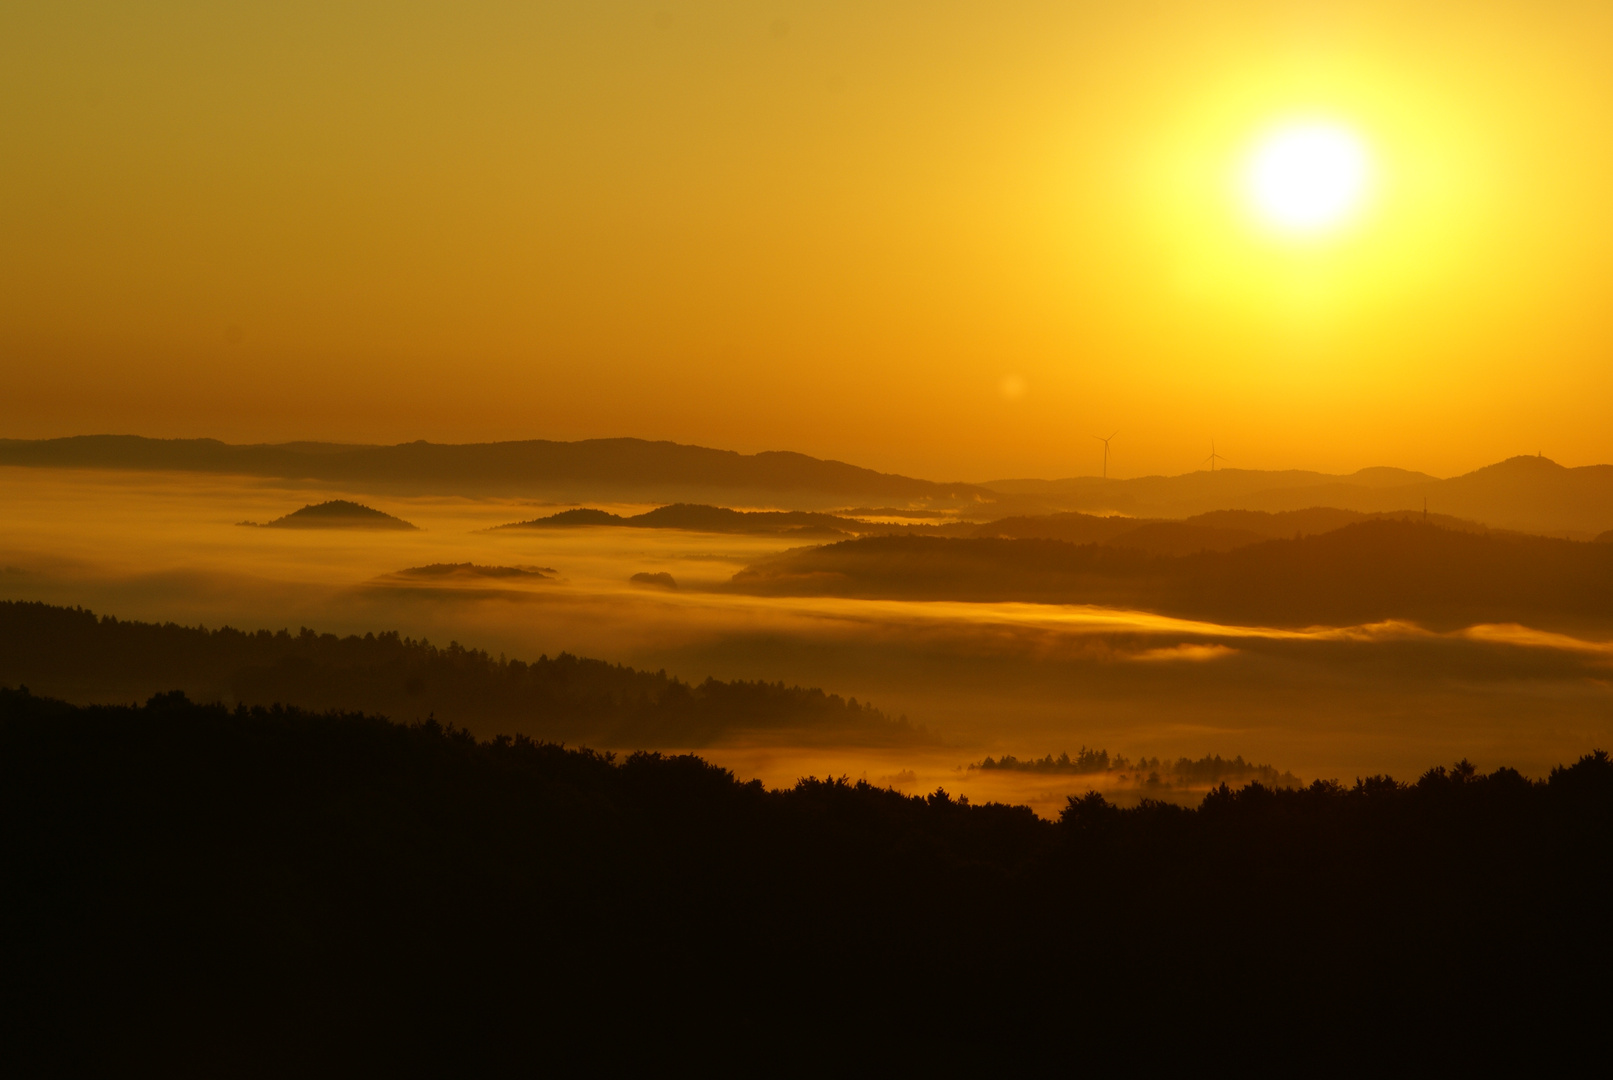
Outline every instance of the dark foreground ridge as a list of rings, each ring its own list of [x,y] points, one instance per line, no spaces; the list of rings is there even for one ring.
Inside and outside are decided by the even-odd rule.
[[[139,701],[163,688],[182,688],[198,699],[259,704],[278,702],[316,710],[377,710],[404,720],[434,716],[487,737],[499,733],[604,746],[690,748],[731,739],[786,739],[797,744],[896,745],[928,741],[927,734],[856,699],[779,683],[707,680],[694,686],[667,675],[565,654],[524,662],[449,643],[445,648],[390,632],[340,638],[308,629],[252,632],[123,621],[81,609],[0,601],[0,684],[20,684],[81,701]]]
[[[871,1041],[902,1057],[1094,1046],[1202,1047],[1211,1035],[1273,1054],[1290,1038],[1340,1054],[1416,1038],[1440,1056],[1486,1053],[1503,1040],[1533,1051],[1577,1034],[1598,1005],[1613,823],[1613,764],[1600,752],[1535,782],[1509,770],[1433,769],[1409,786],[1384,777],[1291,790],[1217,788],[1194,811],[1153,801],[1122,811],[1095,795],[1072,799],[1056,824],[1018,807],[905,795],[843,780],[806,780],[774,792],[692,757],[637,753],[623,759],[516,738],[482,741],[432,722],[404,726],[361,715],[197,705],[174,692],[137,706],[83,707],[0,689],[0,854],[8,871],[0,930],[7,982],[27,991],[3,1019],[11,1062],[166,1064],[165,1072],[347,1071],[399,1065],[461,1075],[501,1062],[529,1069],[640,1051],[753,1054],[763,1038],[778,1053],[840,1057]]]

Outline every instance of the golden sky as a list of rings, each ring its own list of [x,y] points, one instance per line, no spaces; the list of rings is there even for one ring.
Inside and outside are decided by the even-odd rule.
[[[247,439],[433,440],[634,435],[750,450],[789,448],[939,479],[1095,473],[1112,429],[1114,475],[1190,471],[1216,446],[1234,466],[1349,469],[1387,463],[1451,474],[1525,451],[1576,464],[1613,460],[1613,6],[1602,3],[880,2],[218,2],[55,3],[0,6],[0,436],[110,431]],[[1370,195],[1339,228],[1294,236],[1251,213],[1242,172],[1268,132],[1303,123],[1332,125],[1358,138],[1371,163]]]

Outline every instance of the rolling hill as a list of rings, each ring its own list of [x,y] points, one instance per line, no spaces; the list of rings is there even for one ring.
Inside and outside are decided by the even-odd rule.
[[[988,482],[989,488],[1027,500],[1038,500],[1048,509],[1157,518],[1187,518],[1219,510],[1254,510],[1277,514],[1320,507],[1371,513],[1423,511],[1476,521],[1497,528],[1586,539],[1613,527],[1613,464],[1567,468],[1543,457],[1519,456],[1447,480],[1398,469],[1374,468],[1343,476],[1297,471],[1224,470],[1112,480],[1085,477],[1054,481],[1009,480]]]
[[[600,526],[769,535],[840,535],[870,531],[866,523],[832,514],[795,511],[742,511],[710,505],[672,504],[637,515],[623,516],[596,509],[582,508],[564,511],[538,519],[497,526],[498,530],[547,529]]]
[[[1468,532],[1407,521],[1371,519],[1321,534],[1173,557],[1113,546],[1044,539],[953,539],[912,536],[872,537],[788,552],[740,571],[731,581],[733,590],[752,594],[1071,603],[1130,608],[1220,622],[1276,626],[1351,625],[1398,618],[1446,629],[1481,623],[1521,623],[1543,628],[1613,630],[1613,546],[1520,535]]]
[[[419,527],[401,519],[364,505],[345,500],[332,500],[324,503],[309,505],[275,520],[260,525],[252,522],[241,522],[246,526],[288,529],[355,529],[414,530]]]
[[[626,438],[561,442],[538,440],[473,444],[435,444],[421,441],[391,446],[304,443],[233,445],[210,439],[151,439],[135,436],[96,435],[46,440],[0,440],[0,465],[205,472],[327,482],[351,489],[429,494],[475,494],[729,502],[788,502],[804,508],[826,508],[869,500],[964,505],[997,497],[978,485],[933,483],[791,452],[740,453],[681,444]]]
[[[45,440],[0,439],[0,465],[220,473],[326,483],[354,490],[397,493],[538,496],[575,502],[598,500],[763,506],[804,511],[833,511],[856,505],[883,505],[894,515],[918,509],[958,511],[975,519],[1068,512],[1179,520],[1215,511],[1246,510],[1282,513],[1322,507],[1368,514],[1423,511],[1481,522],[1490,527],[1587,539],[1613,528],[1613,464],[1567,468],[1543,457],[1519,456],[1447,480],[1397,468],[1373,467],[1343,476],[1300,470],[1229,469],[1112,480],[1091,477],[995,480],[982,484],[933,482],[784,451],[746,454],[697,446],[623,438],[563,442],[539,440],[470,444],[409,443],[390,446],[307,443],[233,445],[210,439],[166,440],[130,436],[94,435]]]
[[[277,703],[314,710],[365,709],[407,721],[431,716],[488,737],[502,733],[556,741],[586,741],[595,746],[670,747],[704,746],[734,738],[815,741],[829,739],[863,745],[901,745],[928,740],[923,733],[856,700],[778,683],[708,680],[692,685],[667,675],[564,654],[524,662],[450,644],[441,648],[391,632],[341,638],[304,628],[298,633],[154,625],[37,603],[0,601],[0,685],[21,685],[81,702],[126,701],[176,688],[203,700],[256,705]]]

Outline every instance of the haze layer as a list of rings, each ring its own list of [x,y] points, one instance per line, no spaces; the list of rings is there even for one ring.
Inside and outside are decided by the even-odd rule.
[[[465,6],[153,2],[8,5],[0,13],[0,123],[9,134],[0,183],[0,356],[8,374],[0,424],[12,436],[119,431],[251,440],[647,436],[756,450],[789,447],[936,479],[1097,474],[1100,436],[1118,428],[1111,473],[1183,472],[1216,448],[1240,466],[1353,469],[1387,462],[1444,475],[1537,449],[1572,466],[1611,459],[1610,309],[1602,299],[1613,220],[1607,4],[1369,5],[1028,3],[942,7],[917,3],[490,3]],[[1349,230],[1297,245],[1251,223],[1228,180],[1263,131],[1318,116],[1356,131],[1375,162],[1375,199]]]

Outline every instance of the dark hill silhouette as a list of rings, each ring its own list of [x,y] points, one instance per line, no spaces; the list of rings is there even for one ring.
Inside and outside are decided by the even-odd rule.
[[[1078,544],[1095,543],[1165,555],[1180,555],[1203,551],[1227,551],[1265,540],[1326,532],[1360,521],[1380,519],[1424,522],[1462,531],[1487,531],[1484,526],[1448,516],[1410,512],[1372,514],[1314,506],[1303,510],[1274,513],[1246,510],[1215,511],[1179,521],[1067,513],[1006,518],[967,530],[952,526],[933,530],[939,534],[1028,539],[1056,539]]]
[[[1155,519],[1139,519],[1118,515],[1100,516],[1076,512],[1067,512],[1045,515],[1024,515],[999,519],[973,529],[973,535],[982,538],[997,537],[1015,539],[1053,539],[1079,544],[1102,544],[1135,529],[1145,521]]]
[[[1372,492],[1394,493],[1420,483],[1437,482],[1425,473],[1375,466],[1343,477],[1305,470],[1255,470],[1231,468],[1167,476],[1155,475],[1125,479],[1078,477],[1055,480],[991,480],[986,486],[1005,494],[1042,502],[1049,508],[1131,516],[1179,519],[1218,509],[1287,510],[1318,506],[1374,510],[1379,506],[1356,506],[1357,502],[1374,498]],[[1304,492],[1325,493],[1322,497],[1305,498]],[[1274,498],[1282,505],[1267,505]]]
[[[1532,532],[1553,533],[1570,530],[1595,534],[1613,526],[1613,464],[1568,468],[1540,456],[1519,456],[1451,479],[1420,485],[1426,490],[1411,493],[1425,495],[1434,509],[1482,521],[1494,526]]]
[[[1583,540],[1613,526],[1613,464],[1567,468],[1542,457],[1521,456],[1445,480],[1397,469],[1375,468],[1340,477],[1302,471],[1222,470],[1118,480],[1085,477],[1054,481],[993,481],[985,486],[1025,499],[1041,500],[1047,508],[1151,518],[1189,518],[1215,510],[1255,510],[1275,513],[1325,507],[1368,513],[1421,511],[1425,504],[1432,512],[1480,522],[1495,528],[1558,535],[1568,532]]]
[[[551,568],[527,566],[523,567],[487,566],[467,562],[452,564],[434,564],[409,568],[375,579],[381,583],[438,584],[448,585],[542,581],[552,579],[557,572]]]
[[[894,745],[926,740],[923,734],[867,705],[816,690],[766,683],[706,681],[692,686],[669,676],[564,654],[525,663],[450,644],[444,649],[391,632],[341,638],[304,628],[299,633],[195,628],[124,621],[37,603],[0,602],[0,684],[21,684],[84,701],[132,700],[151,693],[153,685],[184,689],[202,699],[253,704],[282,703],[312,709],[364,709],[411,720],[432,714],[486,735],[500,732],[607,746],[690,747],[737,738]]]
[[[129,436],[97,435],[45,440],[0,439],[0,465],[175,470],[271,477],[339,484],[350,490],[442,494],[550,495],[579,501],[614,497],[632,501],[768,503],[821,511],[865,502],[1010,515],[1073,511],[1175,520],[1229,508],[1280,512],[1325,507],[1376,513],[1429,509],[1498,528],[1586,538],[1613,528],[1613,464],[1566,468],[1541,457],[1517,457],[1445,481],[1402,469],[1374,466],[1342,477],[1303,470],[1222,470],[1126,479],[999,480],[985,484],[937,483],[783,451],[746,454],[689,445],[626,438],[559,442],[536,440],[473,444],[411,443],[389,446],[306,443],[233,445],[210,439],[163,440]]]
[[[1203,551],[1228,551],[1268,539],[1264,534],[1243,529],[1218,527],[1188,522],[1142,522],[1136,527],[1108,540],[1110,546],[1133,549],[1156,554],[1174,556]]]
[[[1267,536],[1247,529],[1221,528],[1188,522],[1109,516],[1105,517],[1076,513],[1014,517],[988,523],[971,530],[974,536],[983,538],[1052,539],[1078,544],[1099,544],[1164,554],[1180,554],[1204,550],[1225,550],[1262,541]]]
[[[1239,786],[1257,782],[1269,788],[1293,789],[1305,786],[1297,776],[1270,766],[1246,762],[1241,755],[1229,760],[1212,754],[1195,760],[1183,757],[1173,761],[1156,758],[1132,760],[1119,756],[1113,758],[1104,750],[1091,750],[1084,747],[1072,758],[1067,752],[1056,758],[1049,754],[1040,759],[1020,759],[1008,754],[996,759],[988,757],[967,767],[972,770],[1025,772],[1051,776],[1103,776],[1117,786],[1136,787],[1157,796],[1175,789],[1203,789],[1227,783]]]
[[[1229,551],[1166,557],[1115,547],[1035,539],[866,538],[786,553],[736,573],[731,588],[750,593],[1083,603],[1134,608],[1217,621],[1283,626],[1348,625],[1400,617],[1447,629],[1484,622],[1520,622],[1539,627],[1606,629],[1613,625],[1613,546],[1538,537],[1460,531],[1404,521],[1374,519],[1315,536],[1261,542]]]
[[[796,511],[740,511],[718,506],[690,504],[671,504],[638,515],[622,516],[595,509],[582,508],[560,512],[543,518],[497,526],[496,529],[538,529],[585,526],[612,526],[634,528],[673,529],[716,533],[821,535],[826,536],[871,531],[889,531],[891,526],[872,526],[854,519],[830,514]]]
[[[712,1038],[754,1039],[756,1053],[888,1054],[905,1068],[971,1059],[1003,1065],[1026,1040],[1058,1062],[1111,1045],[1184,1057],[1228,1039],[1274,1051],[1255,1031],[1357,1060],[1450,1060],[1458,1033],[1482,1029],[1486,1055],[1505,1047],[1536,1063],[1551,1045],[1580,1046],[1604,1018],[1597,947],[1613,895],[1613,762],[1593,753],[1537,782],[1503,767],[1485,776],[1465,761],[1404,784],[1383,776],[1293,790],[1217,787],[1194,810],[1154,801],[1122,810],[1095,794],[1071,797],[1056,824],[1019,808],[812,778],[775,792],[690,756],[610,756],[517,738],[480,741],[434,722],[404,726],[361,715],[197,705],[175,692],[135,705],[82,708],[0,687],[0,956],[5,956],[7,1059],[24,1074],[173,1074],[176,1062],[249,1061],[262,1074],[524,1072],[544,1066],[712,1056]]]
[[[1139,517],[1190,517],[1214,510],[1238,509],[1280,512],[1326,507],[1369,513],[1420,511],[1425,501],[1435,512],[1481,521],[1490,526],[1539,533],[1596,533],[1613,521],[1613,466],[1591,466],[1569,469],[1540,457],[1517,457],[1446,481],[1399,470],[1373,469],[1342,477],[1296,471],[1282,472],[1230,469],[1181,475],[1105,481],[1088,478],[1041,482],[1021,481],[991,482],[995,489],[1083,510],[1116,511]]]
[[[1448,529],[1483,532],[1488,528],[1479,523],[1444,514],[1415,511],[1377,512],[1370,513],[1318,506],[1295,510],[1273,512],[1246,510],[1213,511],[1186,519],[1189,524],[1251,532],[1272,539],[1323,533],[1365,520],[1384,519],[1427,523]]]
[[[615,514],[593,508],[577,508],[556,513],[546,517],[529,521],[495,526],[494,529],[505,529],[543,527],[583,527],[619,525],[627,519]]]
[[[627,517],[587,508],[563,511],[543,518],[494,527],[498,529],[542,529],[593,526],[670,529],[719,533],[811,537],[901,535],[923,535],[1062,539],[1074,543],[1099,543],[1162,554],[1182,554],[1204,550],[1228,550],[1274,537],[1330,529],[1374,515],[1322,509],[1275,515],[1251,511],[1220,512],[1183,522],[1070,513],[1002,518],[980,526],[969,522],[866,522],[849,516],[807,512],[741,511],[715,506],[675,504]]]
[[[334,500],[319,504],[309,505],[282,517],[258,526],[265,528],[318,529],[370,529],[415,530],[417,526],[396,517],[363,505],[345,500]],[[244,526],[258,523],[243,522]]]
[[[1375,466],[1342,477],[1302,470],[1222,470],[1126,479],[999,480],[986,484],[936,483],[782,451],[748,455],[696,446],[631,439],[434,444],[423,441],[392,446],[304,443],[233,445],[213,440],[167,440],[101,435],[45,440],[0,440],[0,464],[213,472],[334,483],[353,489],[391,492],[508,494],[696,502],[781,502],[800,509],[828,510],[868,499],[1008,515],[1072,511],[1174,520],[1229,508],[1281,512],[1323,507],[1378,513],[1428,509],[1503,529],[1587,538],[1613,528],[1613,464],[1566,468],[1542,457],[1519,456],[1445,481],[1402,469]]]
[[[627,498],[741,492],[825,508],[868,499],[967,505],[994,495],[977,485],[919,480],[783,450],[748,454],[668,442],[623,438],[560,442],[537,440],[473,444],[435,444],[422,441],[392,446],[302,443],[233,445],[209,439],[163,440],[129,436],[96,435],[47,440],[0,440],[0,464],[39,466],[180,470],[331,482],[353,489],[441,494],[468,493],[524,495],[574,493],[589,500],[612,494]]]

